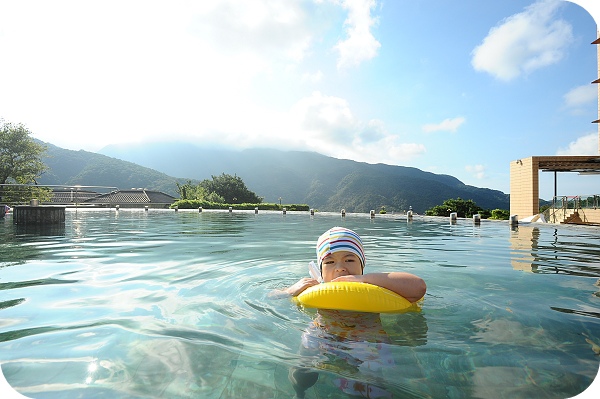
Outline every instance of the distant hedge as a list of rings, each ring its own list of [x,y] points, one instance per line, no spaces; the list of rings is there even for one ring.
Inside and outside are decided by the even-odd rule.
[[[425,211],[426,216],[443,216],[448,217],[452,212],[456,212],[458,217],[470,217],[475,214],[480,214],[481,218],[485,219],[508,220],[510,216],[509,214],[509,210],[498,209],[490,210],[484,209],[476,205],[476,203],[472,200],[464,200],[460,198],[455,199],[447,199],[441,204]]]
[[[305,204],[289,204],[280,205],[276,203],[262,203],[256,204],[252,203],[232,204],[215,203],[202,200],[178,200],[171,205],[170,208],[178,207],[178,209],[197,209],[201,207],[204,209],[229,209],[230,207],[235,210],[253,210],[258,207],[259,210],[281,210],[284,208],[289,211],[309,211],[309,206]]]
[[[510,214],[509,210],[497,209],[495,209],[491,211],[491,216],[489,217],[490,219],[501,220],[507,220],[510,218]]]

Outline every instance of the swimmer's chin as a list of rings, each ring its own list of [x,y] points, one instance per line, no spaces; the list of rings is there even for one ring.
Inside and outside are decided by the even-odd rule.
[[[341,277],[352,276],[352,275],[348,273],[346,274],[341,274],[334,277],[331,281],[336,281],[337,279]]]

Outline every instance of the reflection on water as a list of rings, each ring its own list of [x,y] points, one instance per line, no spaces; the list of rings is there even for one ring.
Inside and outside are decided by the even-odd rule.
[[[40,249],[35,246],[27,245],[21,245],[22,240],[32,238],[45,238],[51,241],[53,237],[64,237],[65,233],[65,229],[64,225],[57,225],[55,224],[46,226],[34,225],[13,225],[11,216],[0,219],[0,268],[15,265],[22,264],[39,256],[41,256]]]
[[[521,226],[516,226],[511,229],[510,240],[513,251],[512,253],[511,264],[515,270],[530,271],[536,271],[535,258],[537,251],[537,244],[539,236],[539,228],[525,225]]]
[[[543,226],[545,235],[541,238],[540,227],[532,225],[522,225],[513,229],[510,238],[513,251],[512,265],[515,269],[540,273],[560,273],[593,277],[600,277],[600,243],[597,236],[597,230],[591,228],[589,232],[584,229],[578,230],[572,227],[563,227],[560,231],[557,227]]]
[[[294,395],[287,371],[311,361],[298,352],[303,332],[316,313],[300,309],[287,299],[273,300],[268,294],[307,275],[307,264],[314,256],[314,240],[324,231],[338,224],[358,231],[366,245],[367,271],[408,271],[424,277],[429,287],[420,312],[382,315],[381,323],[389,339],[386,349],[394,364],[373,373],[361,373],[360,360],[349,351],[346,360],[355,362],[354,367],[345,364],[344,356],[328,358],[328,368],[315,368],[320,374],[317,384],[306,392],[308,398],[343,397],[363,384],[382,388],[379,394],[405,398],[477,398],[481,397],[566,398],[585,390],[598,371],[599,359],[595,351],[600,343],[600,230],[593,228],[524,224],[512,229],[505,223],[483,221],[480,226],[464,220],[453,223],[435,218],[396,219],[392,216],[315,214],[299,213],[208,212],[121,210],[69,210],[64,228],[58,231],[22,231],[8,219],[0,221],[0,363],[8,382],[26,396],[44,398],[106,397],[111,398],[288,398]]]

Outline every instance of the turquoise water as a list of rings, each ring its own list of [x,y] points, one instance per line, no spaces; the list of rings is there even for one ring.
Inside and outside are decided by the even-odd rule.
[[[393,215],[376,216],[298,213],[210,212],[139,210],[68,210],[64,228],[24,229],[14,225],[10,216],[0,220],[0,362],[4,376],[17,391],[31,398],[290,398],[294,393],[287,376],[289,368],[306,363],[298,351],[302,333],[315,312],[298,308],[287,299],[270,299],[269,293],[308,275],[307,264],[314,256],[314,241],[324,231],[338,224],[356,230],[364,239],[368,271],[408,271],[423,277],[429,286],[420,311],[382,316],[382,322],[391,342],[387,347],[395,363],[375,374],[361,374],[343,364],[319,370],[319,382],[307,391],[307,398],[349,397],[338,385],[341,377],[379,386],[388,396],[404,398],[567,398],[584,391],[596,376],[600,360],[590,342],[600,345],[600,235],[599,228],[526,224],[511,229],[506,222],[483,221],[480,227],[465,219],[451,225],[447,219],[416,218],[411,222]]]

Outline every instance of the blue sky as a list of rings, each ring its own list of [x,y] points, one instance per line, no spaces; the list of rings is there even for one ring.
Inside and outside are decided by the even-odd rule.
[[[329,156],[367,162],[409,166],[436,173],[450,174],[471,185],[509,191],[509,162],[533,155],[598,155],[598,112],[597,86],[590,84],[598,75],[595,21],[587,10],[570,1],[392,0],[279,0],[159,1],[86,1],[0,1],[0,119],[26,125],[38,139],[69,149],[97,151],[108,144],[147,141],[175,140],[235,149],[263,147],[316,151]],[[559,174],[558,195],[600,194],[600,177]],[[548,199],[553,193],[553,175],[541,173],[541,196]],[[581,4],[592,4],[595,0],[576,0]]]

